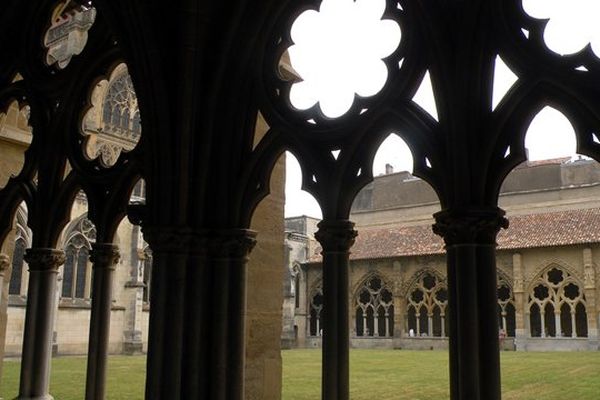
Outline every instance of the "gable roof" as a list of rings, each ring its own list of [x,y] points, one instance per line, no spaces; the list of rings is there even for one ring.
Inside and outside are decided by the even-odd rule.
[[[500,231],[497,242],[499,250],[560,246],[593,243],[600,243],[600,208],[586,209],[512,216],[508,217],[510,224],[508,229]],[[377,259],[425,255],[444,254],[444,243],[441,237],[434,234],[430,225],[420,225],[416,226],[401,226],[392,228],[360,230],[355,243],[351,250],[350,260]],[[320,248],[318,253],[311,257],[310,262],[321,262]]]

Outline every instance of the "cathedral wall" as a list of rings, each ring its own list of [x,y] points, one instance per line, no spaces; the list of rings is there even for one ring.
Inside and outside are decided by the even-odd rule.
[[[246,350],[246,400],[278,400],[281,396],[281,388],[282,370],[280,348],[282,325],[283,280],[284,250],[284,202],[285,158],[281,157],[273,170],[270,183],[271,193],[258,206],[253,217],[251,228],[258,232],[257,243],[250,256],[248,267],[247,300]],[[257,130],[257,137],[261,136],[267,129],[261,118]]]

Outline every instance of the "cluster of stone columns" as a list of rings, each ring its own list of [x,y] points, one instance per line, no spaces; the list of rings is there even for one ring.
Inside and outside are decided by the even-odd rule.
[[[49,382],[52,351],[54,321],[57,305],[56,298],[58,268],[66,261],[64,251],[50,248],[31,248],[26,251],[25,260],[29,266],[29,282],[27,296],[28,300],[24,331],[20,382],[18,400],[42,400],[53,399],[49,392]],[[91,256],[93,275],[92,304],[89,339],[88,361],[85,398],[99,400],[104,398],[110,322],[112,295],[112,282],[114,269],[119,257],[118,248],[110,243],[93,244]]]
[[[244,400],[246,277],[248,255],[256,243],[255,232],[243,229],[198,231],[175,228],[145,228],[145,235],[153,250],[153,271],[147,368],[146,399],[219,399]]]

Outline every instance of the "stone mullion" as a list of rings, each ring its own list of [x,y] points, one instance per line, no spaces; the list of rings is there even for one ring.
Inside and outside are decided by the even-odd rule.
[[[443,211],[435,215],[436,221],[433,231],[443,237],[446,244],[447,258],[449,338],[450,378],[450,392],[452,400],[500,400],[500,368],[498,334],[497,301],[497,277],[496,272],[495,241],[499,228],[508,226],[503,211],[496,208],[459,212]]]
[[[113,277],[116,265],[119,259],[119,251],[117,246],[111,243],[93,243],[90,257],[92,264],[93,284],[88,349],[85,400],[103,400],[105,396],[106,374],[109,340],[112,298]]]
[[[28,263],[30,272],[29,276],[28,297],[24,331],[20,383],[18,400],[47,400],[53,398],[49,393],[50,363],[52,354],[53,326],[56,303],[56,292],[58,268],[65,260],[64,251],[46,248],[33,248],[26,251],[25,258]]]
[[[314,236],[322,245],[323,285],[323,326],[322,353],[322,400],[348,400],[349,396],[349,326],[348,313],[349,303],[348,299],[349,283],[349,251],[357,234],[353,228],[354,224],[346,220],[323,220],[318,224],[319,229]]]
[[[146,392],[146,399],[221,399],[244,400],[245,325],[247,256],[255,243],[253,232],[241,229],[221,231],[194,231],[174,229],[146,231],[153,253],[154,260],[151,296],[152,311],[150,315],[150,327]]]

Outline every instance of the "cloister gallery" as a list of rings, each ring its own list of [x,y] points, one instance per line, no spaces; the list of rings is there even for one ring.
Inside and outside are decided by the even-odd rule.
[[[305,324],[292,339],[322,346],[322,399],[349,399],[349,347],[377,339],[398,347],[445,345],[449,349],[450,395],[453,400],[500,400],[499,328],[524,348],[533,349],[548,343],[579,349],[597,349],[596,262],[596,192],[573,180],[573,191],[553,186],[555,194],[574,198],[553,210],[526,212],[510,202],[503,204],[502,187],[527,159],[524,138],[533,117],[549,105],[569,119],[575,133],[578,153],[600,159],[600,100],[598,43],[576,32],[574,46],[557,50],[549,36],[561,36],[560,24],[534,6],[535,0],[415,2],[388,0],[338,2],[354,11],[352,21],[319,37],[300,35],[327,24],[335,2],[277,0],[218,2],[205,1],[7,0],[0,13],[0,118],[1,154],[0,229],[3,288],[0,306],[1,353],[21,355],[19,399],[49,399],[51,353],[87,351],[86,399],[105,398],[107,354],[114,351],[147,352],[146,399],[275,399],[280,397],[282,323],[297,318],[282,317],[284,263],[284,151],[290,151],[302,166],[302,187],[316,198],[324,216],[311,234],[320,249],[306,253],[305,291],[298,291]],[[404,207],[395,218],[392,210],[369,211],[369,187],[394,186],[384,178],[373,181],[373,159],[382,142],[392,131],[404,139],[413,156],[413,182],[431,187],[424,207]],[[352,61],[317,75],[290,54],[310,54],[322,43],[326,50],[312,56],[334,66],[342,48],[351,49]],[[590,19],[574,5],[564,4],[570,12],[551,15],[574,19],[582,31]],[[513,79],[503,92],[497,89],[495,71],[512,70]],[[528,203],[544,204],[535,190],[517,197]],[[418,100],[422,88],[431,89],[432,108]],[[567,183],[569,166],[561,162],[559,176]],[[510,212],[511,228],[500,205]],[[394,217],[388,226],[377,217]]]

